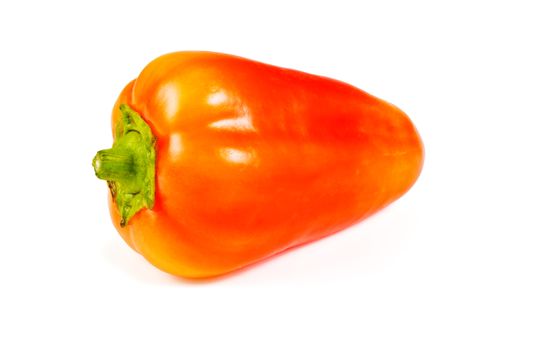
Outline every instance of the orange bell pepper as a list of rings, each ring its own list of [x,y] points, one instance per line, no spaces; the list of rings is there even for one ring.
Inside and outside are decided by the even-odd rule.
[[[207,52],[178,52],[161,56],[149,64],[121,93],[112,112],[113,148],[98,152],[93,161],[96,175],[108,182],[110,190],[109,203],[113,223],[125,241],[155,266],[171,274],[194,278],[214,276],[233,271],[293,247],[333,234],[367,217],[397,199],[413,185],[420,173],[423,162],[423,144],[413,124],[401,110],[346,83],[293,70],[281,68],[234,56]]]

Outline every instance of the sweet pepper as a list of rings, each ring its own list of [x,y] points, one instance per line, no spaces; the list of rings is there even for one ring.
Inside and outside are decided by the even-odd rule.
[[[176,52],[154,59],[120,94],[112,112],[113,147],[96,153],[93,164],[97,177],[107,181],[109,188],[109,205],[113,223],[125,241],[155,266],[171,274],[195,278],[221,275],[238,269],[290,248],[333,234],[369,216],[402,196],[416,181],[423,165],[423,147],[419,134],[406,114],[395,106],[343,82],[225,54],[206,52]]]

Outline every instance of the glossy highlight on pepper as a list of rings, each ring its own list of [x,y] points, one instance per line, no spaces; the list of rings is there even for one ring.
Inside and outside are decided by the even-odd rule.
[[[358,222],[398,199],[414,184],[422,169],[423,147],[419,134],[406,114],[393,105],[343,82],[230,55],[208,52],[177,52],[162,56],[151,62],[138,77],[127,85],[119,96],[112,113],[113,147],[97,153],[93,161],[96,175],[108,182],[110,212],[115,227],[127,243],[159,269],[175,275],[193,278],[216,276],[236,270],[293,247],[333,234]]]

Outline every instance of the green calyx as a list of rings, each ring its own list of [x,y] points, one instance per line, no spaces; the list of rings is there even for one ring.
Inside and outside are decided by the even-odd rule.
[[[112,148],[99,151],[94,158],[92,163],[97,177],[107,181],[110,190],[121,216],[120,224],[123,228],[137,212],[144,208],[153,208],[155,196],[155,139],[148,124],[143,120],[141,116],[127,105],[123,104],[119,107],[122,115],[115,128],[115,140]]]

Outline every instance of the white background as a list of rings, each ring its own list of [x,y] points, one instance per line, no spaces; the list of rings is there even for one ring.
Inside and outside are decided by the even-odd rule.
[[[293,2],[216,1],[135,1],[113,2],[3,1],[0,6],[0,140],[1,152],[0,233],[0,349],[533,349],[533,173],[532,169],[533,133],[533,13],[525,1],[371,1],[328,1]],[[120,239],[108,218],[105,183],[96,179],[90,164],[95,151],[110,146],[110,110],[119,92],[149,61],[164,53],[181,50],[205,50],[225,52],[343,80],[396,104],[410,115],[426,143],[426,164],[420,180],[408,194],[387,209],[351,229],[227,277],[210,282],[192,282],[168,276],[147,263]]]

